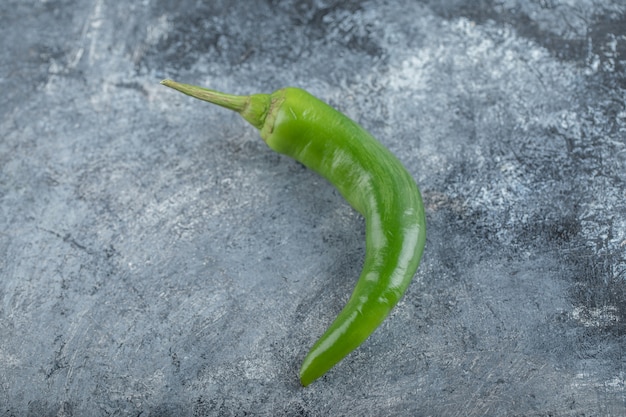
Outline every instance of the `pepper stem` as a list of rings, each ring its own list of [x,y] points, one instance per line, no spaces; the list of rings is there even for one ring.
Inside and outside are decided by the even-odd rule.
[[[237,112],[247,121],[258,129],[263,127],[271,101],[270,95],[266,94],[256,94],[248,96],[240,96],[228,94],[188,84],[179,83],[169,79],[161,81],[162,84],[192,97],[215,104],[220,106]]]

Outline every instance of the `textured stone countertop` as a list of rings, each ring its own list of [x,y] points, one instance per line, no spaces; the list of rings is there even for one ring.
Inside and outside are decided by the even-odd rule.
[[[626,416],[626,4],[616,0],[278,1],[202,1],[2,0],[0,8],[0,416]],[[269,151],[255,130],[236,115],[160,86],[164,77],[238,94],[269,92],[288,85],[304,88],[359,122],[400,158],[419,185],[426,205],[428,235],[424,259],[407,293],[382,326],[357,350],[310,387],[302,388],[296,376],[303,357],[348,299],[361,269],[364,252],[364,221],[327,182],[295,161]]]

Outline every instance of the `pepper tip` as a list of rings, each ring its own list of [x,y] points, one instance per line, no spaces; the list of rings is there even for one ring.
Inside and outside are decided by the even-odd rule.
[[[309,372],[308,372],[303,368],[301,368],[301,369],[298,376],[299,376],[299,380],[302,387],[306,387],[312,383],[316,378],[317,377],[312,377]]]

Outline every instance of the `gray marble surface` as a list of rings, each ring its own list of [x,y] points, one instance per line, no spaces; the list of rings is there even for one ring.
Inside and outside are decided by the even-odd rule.
[[[0,10],[0,416],[626,416],[626,4],[618,0],[277,1],[204,1],[2,0]],[[239,94],[271,91],[289,85],[303,87],[361,123],[396,154],[421,186],[427,210],[428,238],[423,261],[408,292],[389,318],[362,346],[316,383],[302,389],[296,376],[303,356],[345,303],[357,279],[364,254],[364,222],[326,182],[294,161],[269,151],[254,129],[233,113],[186,97],[158,84],[165,77]]]

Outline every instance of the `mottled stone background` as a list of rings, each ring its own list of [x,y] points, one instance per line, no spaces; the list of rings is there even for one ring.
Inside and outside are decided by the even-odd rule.
[[[617,0],[209,1],[2,0],[0,8],[0,416],[625,416],[626,406],[626,3]],[[186,97],[158,84],[165,77],[240,94],[271,91],[290,84],[305,88],[360,122],[400,158],[423,190],[429,231],[424,260],[408,292],[386,322],[362,346],[312,386],[301,388],[296,375],[305,353],[350,296],[364,256],[364,223],[329,184],[294,161],[269,151],[254,129],[233,113]]]

